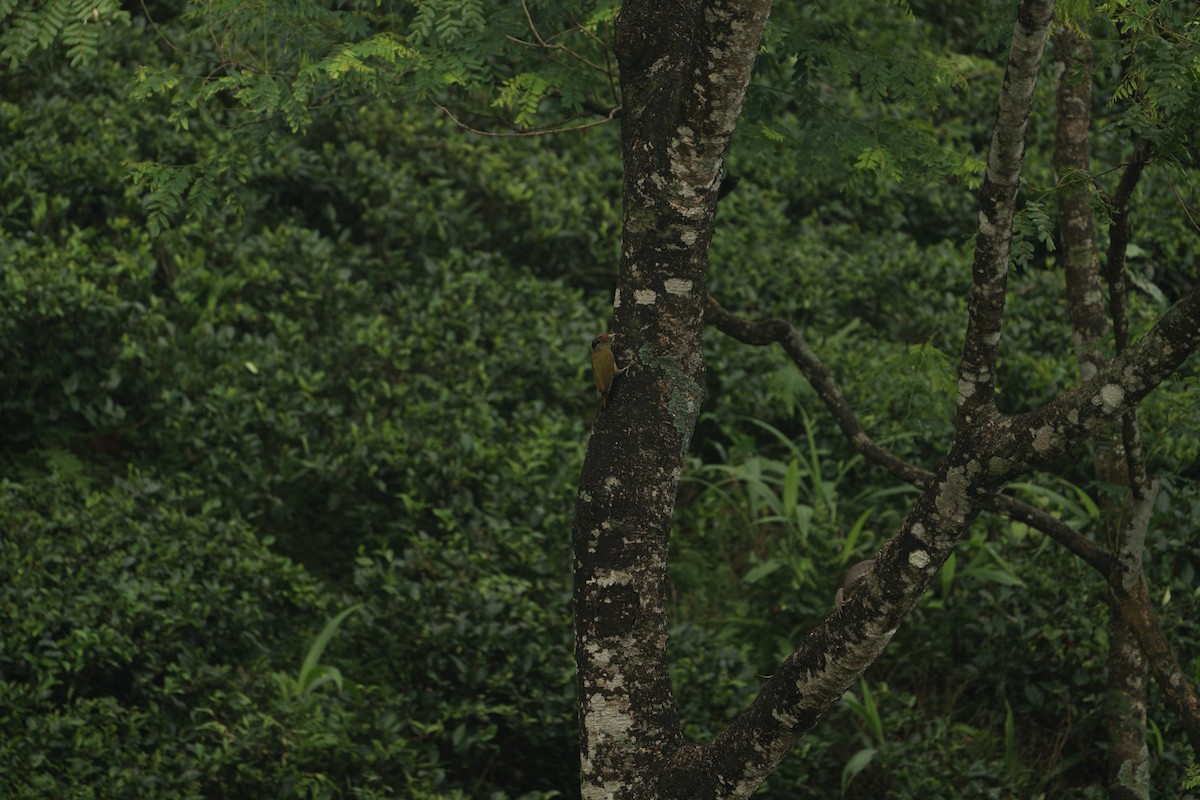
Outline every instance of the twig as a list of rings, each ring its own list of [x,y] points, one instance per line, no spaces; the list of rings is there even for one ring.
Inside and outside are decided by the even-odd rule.
[[[537,41],[536,45],[548,50],[561,50],[582,63],[599,72],[605,72],[604,68],[569,48],[564,45],[558,44],[545,40],[537,29],[525,0],[521,0],[521,6],[530,29]],[[508,36],[510,40],[531,46],[535,44]]]
[[[168,36],[164,32],[157,22],[152,16],[146,6],[145,0],[141,0],[140,4],[143,12],[147,20],[154,29],[157,35],[172,49],[184,56],[188,58],[215,63],[219,62],[186,50],[179,46]]]
[[[621,106],[617,106],[611,109],[605,118],[577,125],[526,131],[496,132],[474,128],[460,120],[450,109],[434,100],[430,99],[430,102],[444,113],[457,125],[464,130],[480,135],[494,137],[532,137],[573,132],[603,125],[614,120],[621,110]]]

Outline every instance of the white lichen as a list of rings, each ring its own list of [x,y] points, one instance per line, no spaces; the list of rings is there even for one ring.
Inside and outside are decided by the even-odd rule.
[[[606,587],[615,586],[625,586],[634,584],[634,576],[627,571],[623,570],[610,570],[599,575],[594,579],[594,583],[598,586]]]
[[[918,569],[923,569],[929,565],[931,559],[928,553],[923,550],[913,550],[908,557],[908,561],[910,565]]]
[[[1046,425],[1037,429],[1032,432],[1032,445],[1035,451],[1040,454],[1045,454],[1054,448],[1057,443],[1058,438],[1053,427]]]
[[[1100,389],[1098,397],[1104,413],[1111,413],[1119,407],[1124,398],[1124,391],[1119,385],[1113,384],[1107,384]]]
[[[979,233],[983,236],[990,237],[995,235],[997,231],[997,227],[990,219],[982,209],[978,215],[977,223]]]
[[[955,525],[963,524],[970,509],[967,493],[967,478],[963,467],[952,467],[947,470],[946,478],[939,488],[935,502],[936,508],[939,516]]]
[[[687,279],[677,278],[668,278],[664,283],[664,288],[669,294],[680,295],[685,295],[691,292],[693,285],[693,281]]]
[[[629,701],[624,697],[610,699],[600,692],[596,692],[589,697],[585,705],[585,728],[594,735],[588,737],[589,743],[599,745],[604,739],[610,742],[615,738],[625,735],[633,727],[633,717],[629,712]],[[589,748],[588,756],[595,759],[599,747]]]
[[[649,289],[640,289],[634,291],[634,300],[637,305],[654,305],[657,298],[657,292]]]

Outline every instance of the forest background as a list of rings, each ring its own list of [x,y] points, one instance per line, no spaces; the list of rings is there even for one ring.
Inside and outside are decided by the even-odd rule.
[[[578,795],[569,540],[574,494],[596,405],[587,346],[607,325],[620,240],[621,159],[608,48],[615,5],[485,7],[481,4],[45,3],[22,10],[0,2],[0,447],[0,793],[5,797],[541,797]],[[1013,13],[1007,4],[851,3],[776,9],[727,165],[739,181],[719,206],[709,287],[725,306],[750,316],[779,316],[803,330],[874,437],[912,463],[932,468],[954,432],[954,397],[981,177]],[[881,660],[764,784],[764,797],[1104,797],[1106,603],[1102,579],[1036,530],[999,515],[982,516]],[[734,715],[805,632],[829,613],[841,574],[894,532],[916,492],[859,456],[782,350],[746,347],[714,331],[704,344],[708,383],[672,537],[671,674],[688,734],[704,741]],[[1003,409],[1034,408],[1078,380],[1055,224],[1054,75],[1046,58],[1031,126],[998,387]],[[1194,685],[1200,678],[1196,539],[1200,442],[1194,359],[1141,407],[1148,462],[1160,485],[1143,561],[1156,609]],[[1197,279],[1196,151],[1185,139],[1141,178],[1128,263],[1134,336]],[[1102,13],[1086,23],[1097,51],[1093,203],[1104,222],[1105,187],[1139,135],[1119,37]],[[1012,491],[1095,538],[1109,487],[1077,452]],[[1180,796],[1191,749],[1152,686],[1149,737],[1154,796]],[[1163,36],[1162,70],[1180,62],[1177,116],[1194,112],[1200,75],[1192,42]],[[547,58],[542,41],[585,55],[588,71],[521,72],[521,57]],[[318,66],[307,96],[277,76]],[[517,55],[484,46],[507,35]]]

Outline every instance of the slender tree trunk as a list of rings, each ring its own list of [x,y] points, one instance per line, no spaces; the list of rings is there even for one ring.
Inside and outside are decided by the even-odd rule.
[[[1090,41],[1067,25],[1055,31],[1055,70],[1058,75],[1056,135],[1054,159],[1058,179],[1059,233],[1066,276],[1067,303],[1081,379],[1089,379],[1106,361],[1102,348],[1112,335],[1103,293],[1094,219],[1090,202],[1090,115],[1093,62]],[[1106,723],[1109,796],[1115,800],[1149,800],[1149,755],[1146,739],[1148,663],[1114,596],[1109,595]],[[1134,519],[1126,519],[1130,480],[1119,424],[1098,433],[1094,441],[1093,475],[1101,485],[1125,487],[1124,498],[1107,493],[1100,498],[1102,538],[1107,547],[1139,571],[1147,519],[1137,520],[1142,527],[1133,529]]]

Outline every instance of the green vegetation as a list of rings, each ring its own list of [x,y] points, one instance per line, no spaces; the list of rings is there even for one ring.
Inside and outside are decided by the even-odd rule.
[[[310,4],[217,3],[246,14],[287,7],[259,24],[292,32],[258,52],[251,37],[229,46],[244,60],[279,58],[278,72],[228,69],[217,84],[203,84],[173,46],[212,47],[192,3],[148,3],[162,29],[113,2],[93,2],[95,23],[81,24],[71,3],[42,2],[29,14],[0,6],[0,366],[0,796],[7,798],[538,798],[579,794],[570,603],[572,503],[595,403],[587,356],[590,337],[605,329],[619,242],[620,155],[615,124],[535,140],[472,136],[427,100],[494,70],[499,99],[467,96],[471,124],[486,126],[493,111],[525,127],[611,101],[610,87],[571,71],[498,73],[520,60],[498,32],[525,26],[518,7],[486,15],[481,2],[405,4],[384,24]],[[998,34],[1012,19],[988,3],[946,20],[938,3],[778,11],[729,163],[742,182],[720,205],[710,287],[728,307],[797,324],[834,373],[873,437],[928,469],[953,431],[954,372],[969,280],[973,199],[992,115]],[[1100,577],[1026,525],[987,514],[861,686],[768,779],[762,797],[1103,798],[1105,595]],[[689,734],[706,740],[744,705],[766,673],[826,614],[845,566],[872,554],[900,522],[913,492],[858,456],[788,360],[776,349],[750,350],[712,331],[707,347],[709,387],[672,539],[672,677]],[[1140,190],[1131,311],[1136,334],[1197,278],[1197,234],[1174,204],[1197,208],[1195,150],[1174,119],[1196,120],[1197,74],[1173,71],[1183,44],[1165,39],[1142,88],[1147,115],[1120,114],[1132,91],[1116,70],[1100,74],[1094,159],[1107,166],[1125,158],[1131,128],[1192,154],[1149,171]],[[1200,596],[1195,521],[1200,518],[1200,396],[1195,361],[1142,406],[1144,441],[1161,489],[1147,543],[1147,575],[1164,625],[1194,684],[1200,681]],[[1074,382],[1076,369],[1053,243],[1052,82],[1048,80],[1029,171],[999,379],[1005,410],[1031,408]],[[1020,490],[1025,498],[1094,536],[1104,493],[1078,454]],[[1200,797],[1190,748],[1152,688],[1153,796]],[[610,32],[611,3],[582,3],[573,45],[588,56]],[[1119,64],[1120,41],[1097,22],[1098,57]]]

